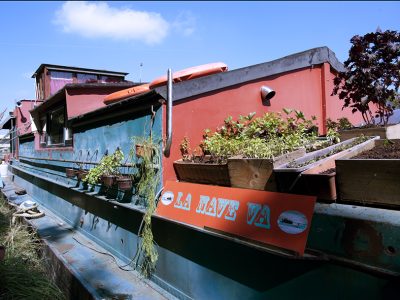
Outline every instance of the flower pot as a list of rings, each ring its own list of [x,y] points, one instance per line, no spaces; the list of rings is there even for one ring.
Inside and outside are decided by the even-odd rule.
[[[136,144],[135,146],[136,154],[137,157],[151,157],[152,153],[153,155],[154,148],[140,144]]]
[[[366,158],[357,158],[353,156],[336,160],[336,177],[338,192],[338,200],[343,203],[361,203],[365,205],[375,205],[399,209],[400,205],[400,187],[399,183],[400,173],[400,159]],[[374,147],[383,146],[386,140],[374,140]],[[387,150],[383,155],[389,154]],[[394,140],[399,144],[400,140]]]
[[[230,180],[228,168],[228,164],[226,163],[221,164],[213,163],[200,163],[188,161],[184,161],[182,160],[175,161],[173,164],[175,172],[179,181],[182,181],[195,183],[216,185],[225,186],[230,186]]]
[[[118,186],[118,188],[121,190],[130,190],[132,187],[132,179],[129,177],[119,177],[116,179]]]
[[[87,176],[88,172],[87,170],[78,170],[77,172],[77,176],[78,180],[82,180]]]
[[[114,184],[115,180],[116,177],[113,175],[102,175],[102,181],[105,186],[110,187]]]
[[[74,178],[77,174],[78,170],[77,170],[70,168],[66,168],[66,177],[70,178]]]

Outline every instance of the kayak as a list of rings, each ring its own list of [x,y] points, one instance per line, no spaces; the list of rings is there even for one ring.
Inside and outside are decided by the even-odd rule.
[[[103,101],[107,105],[121,100],[130,97],[140,94],[144,93],[150,90],[149,88],[149,84],[141,84],[143,85],[136,86],[126,89],[112,93],[106,96]]]
[[[217,63],[211,63],[197,66],[177,71],[172,74],[174,84],[175,83],[193,79],[200,77],[218,73],[224,72],[228,70],[228,68],[226,64],[219,62]],[[167,84],[167,77],[168,76],[164,75],[153,80],[149,85],[150,89],[153,89]]]

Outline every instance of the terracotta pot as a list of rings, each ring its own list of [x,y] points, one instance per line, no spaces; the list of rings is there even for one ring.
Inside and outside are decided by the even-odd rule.
[[[66,171],[66,176],[69,178],[74,178],[77,174],[78,171],[74,169],[70,168],[67,168]]]
[[[152,154],[153,149],[151,147],[145,146],[141,144],[136,144],[135,146],[136,152],[136,156],[139,157],[150,157]]]
[[[105,186],[110,187],[114,184],[115,180],[115,176],[113,175],[102,175],[102,181]]]
[[[82,180],[87,176],[88,172],[89,171],[83,170],[78,170],[77,172],[77,176],[79,180]]]
[[[116,179],[118,186],[119,189],[122,190],[130,190],[132,187],[132,179],[128,177],[120,177]]]

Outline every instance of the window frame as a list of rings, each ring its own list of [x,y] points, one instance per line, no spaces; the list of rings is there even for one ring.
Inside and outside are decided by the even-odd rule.
[[[67,120],[66,105],[60,105],[53,108],[44,113],[40,118],[41,126],[41,133],[39,136],[39,144],[41,149],[48,148],[73,147],[72,138],[73,135],[71,127],[67,127]],[[62,127],[62,132],[61,143],[51,143],[52,138],[50,134],[52,126],[53,126],[51,118],[52,114],[60,110],[63,110],[64,123]],[[66,135],[70,135],[70,139],[66,139]],[[69,134],[66,133],[69,132]]]

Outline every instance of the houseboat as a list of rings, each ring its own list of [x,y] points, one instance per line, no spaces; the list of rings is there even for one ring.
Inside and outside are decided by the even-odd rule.
[[[301,218],[288,214],[278,219],[272,205],[270,230],[254,226],[254,232],[264,230],[261,236],[273,235],[270,243],[252,237],[253,231],[237,235],[234,226],[201,225],[200,217],[184,217],[183,213],[169,214],[162,206],[173,200],[166,192],[178,195],[181,188],[193,196],[198,195],[248,201],[246,194],[249,190],[177,182],[173,162],[181,158],[179,146],[186,135],[194,145],[200,142],[205,128],[216,128],[228,116],[246,115],[251,112],[261,115],[291,107],[301,111],[308,117],[316,116],[320,135],[327,133],[326,120],[347,116],[354,124],[360,121],[357,116],[342,110],[339,98],[332,95],[333,79],[344,67],[328,47],[320,47],[271,61],[234,70],[223,68],[188,79],[174,80],[174,73],[144,87],[134,89],[142,84],[125,81],[126,73],[42,64],[33,75],[36,81],[36,100],[23,100],[3,127],[11,131],[13,143],[9,170],[12,175],[9,184],[23,189],[46,212],[46,216],[32,221],[47,244],[50,255],[63,266],[59,280],[71,299],[156,299],[160,298],[197,299],[377,299],[398,296],[400,264],[398,257],[400,241],[400,211],[359,205],[315,202],[315,197],[260,191],[251,197],[273,197],[279,201],[304,201],[309,213],[308,223]],[[101,183],[90,186],[76,177],[66,177],[65,169],[90,169],[98,165],[102,158],[120,149],[124,155],[119,171],[124,174],[139,174],[142,159],[131,155],[135,140],[152,138],[159,159],[152,162],[157,183],[157,198],[163,197],[151,219],[153,236],[159,257],[148,279],[141,277],[139,267],[141,263],[137,256],[147,200],[137,195],[135,188],[121,189],[116,185],[105,187]],[[295,248],[290,241],[298,231],[304,233]],[[16,198],[11,187],[4,192],[10,198]],[[274,228],[279,226],[283,231],[278,234]]]

